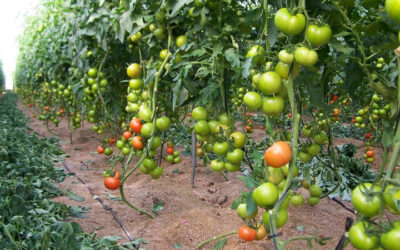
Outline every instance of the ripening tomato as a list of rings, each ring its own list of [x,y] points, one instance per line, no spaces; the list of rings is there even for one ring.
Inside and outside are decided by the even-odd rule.
[[[322,25],[324,26],[319,26],[312,24],[310,24],[307,29],[307,33],[308,39],[313,46],[318,47],[327,44],[331,40],[332,36],[332,31],[329,25],[328,24]]]
[[[134,63],[130,65],[129,65],[127,69],[127,75],[131,78],[136,78],[140,76],[141,72],[141,66],[139,64],[135,63]]]
[[[248,242],[250,242],[256,239],[257,235],[257,231],[247,226],[241,226],[238,230],[238,234],[241,239],[244,240]]]
[[[241,148],[245,145],[246,141],[246,136],[242,133],[238,131],[236,131],[231,134],[230,134],[229,138],[233,139],[234,141],[234,145],[232,145],[236,148]]]
[[[101,145],[97,147],[97,151],[99,154],[103,154],[105,150],[103,146],[102,147]]]
[[[179,36],[176,38],[176,46],[179,48],[185,44],[187,43],[187,37],[183,35]]]
[[[279,168],[291,161],[292,156],[292,152],[291,148],[288,143],[287,143],[283,141],[277,141],[270,147],[266,150],[264,157],[268,165],[272,167]]]
[[[130,131],[126,131],[123,133],[123,137],[127,140],[132,137],[132,133]]]
[[[374,155],[374,151],[372,150],[368,150],[366,153],[367,157],[373,157]]]
[[[144,148],[144,144],[142,142],[142,138],[140,136],[136,136],[132,138],[131,143],[132,147],[137,150],[140,150]]]
[[[288,35],[295,35],[299,34],[304,31],[304,30],[306,26],[306,19],[304,15],[300,13],[293,15],[287,8],[283,8],[279,10],[278,10],[275,15],[274,22],[277,28],[282,32]]]
[[[104,180],[104,184],[107,189],[114,190],[118,189],[120,185],[120,180],[116,178],[112,177],[106,177]]]

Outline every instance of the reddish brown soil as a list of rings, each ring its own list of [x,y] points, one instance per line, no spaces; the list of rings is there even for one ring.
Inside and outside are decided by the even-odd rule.
[[[164,171],[163,176],[157,180],[152,180],[150,176],[143,175],[137,171],[125,185],[125,192],[129,200],[139,207],[150,211],[154,201],[159,200],[165,202],[165,207],[154,220],[140,215],[123,203],[111,200],[107,194],[119,196],[119,191],[109,191],[104,188],[102,172],[107,168],[107,162],[105,156],[95,153],[96,147],[100,144],[102,136],[97,135],[91,128],[89,124],[73,133],[73,144],[69,144],[69,136],[65,118],[57,128],[50,126],[53,132],[59,136],[62,149],[70,156],[66,159],[66,163],[74,173],[84,179],[97,195],[103,198],[107,205],[113,208],[130,233],[136,238],[144,238],[150,243],[143,246],[149,249],[174,249],[174,243],[180,244],[185,249],[194,249],[198,243],[211,237],[235,230],[244,224],[230,207],[231,203],[246,189],[244,183],[237,178],[240,173],[228,173],[229,181],[225,181],[223,177],[207,168],[199,167],[196,172],[196,187],[192,189],[190,184],[191,172],[190,157],[182,155],[182,162],[174,165],[163,163]],[[331,237],[326,246],[320,246],[314,243],[314,249],[333,249],[343,234],[346,217],[353,216],[332,200],[324,199],[315,208],[305,204],[297,209],[290,204],[288,222],[281,231],[283,239],[293,236],[308,235],[313,235],[316,229],[321,237]],[[79,223],[86,232],[96,232],[98,236],[118,235],[122,237],[121,243],[128,240],[109,212],[103,209],[99,202],[90,195],[86,185],[81,184],[74,176],[67,178],[59,185],[61,189],[68,188],[80,196],[84,197],[84,202],[77,202],[64,197],[56,197],[56,201],[75,206],[82,206],[91,208],[87,214],[90,218],[76,218],[72,220]],[[225,249],[274,249],[270,240],[248,243],[243,242],[235,235],[230,235]],[[51,136],[43,122],[34,119],[30,125],[35,132],[42,136]],[[306,243],[297,241],[288,245],[287,249],[306,249]],[[27,117],[31,117],[33,110],[20,106],[25,113]],[[260,130],[256,129],[256,135],[260,137],[264,136]],[[307,190],[299,190],[304,196],[308,196]],[[205,249],[212,249],[214,243],[206,245]],[[180,170],[178,174],[171,173],[176,169]],[[302,232],[298,231],[298,227],[303,227]],[[350,203],[344,202],[350,207]]]

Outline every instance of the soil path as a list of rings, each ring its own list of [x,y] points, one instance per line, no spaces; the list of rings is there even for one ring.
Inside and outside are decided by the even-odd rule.
[[[230,206],[235,199],[246,189],[245,184],[236,177],[241,173],[228,173],[229,181],[225,181],[221,175],[213,172],[208,168],[198,167],[196,175],[196,187],[192,189],[190,185],[191,168],[189,156],[182,156],[182,163],[171,165],[163,161],[164,172],[161,178],[157,180],[153,180],[148,176],[138,173],[133,174],[125,186],[125,192],[128,199],[138,206],[149,211],[154,202],[162,201],[166,204],[164,208],[155,219],[150,219],[144,215],[140,215],[121,202],[111,200],[109,195],[119,196],[119,191],[109,191],[104,188],[102,172],[107,168],[106,158],[102,155],[98,155],[95,151],[101,140],[102,136],[97,135],[88,124],[73,133],[73,144],[69,144],[69,136],[65,118],[60,123],[58,128],[50,126],[53,132],[59,136],[62,149],[70,156],[66,159],[66,163],[73,172],[84,180],[92,188],[94,193],[102,198],[116,213],[134,238],[143,238],[150,243],[142,246],[148,249],[175,249],[173,244],[179,244],[185,249],[194,249],[198,243],[213,236],[229,232],[240,227],[243,223]],[[320,236],[331,238],[325,246],[314,245],[313,249],[333,249],[343,234],[346,218],[354,216],[333,201],[328,199],[323,199],[315,208],[305,204],[297,209],[291,205],[288,210],[289,216],[288,222],[281,231],[283,239],[293,236],[312,235],[317,229]],[[98,201],[90,195],[86,185],[80,182],[72,175],[59,185],[62,190],[68,188],[74,193],[84,198],[83,202],[73,201],[64,196],[55,198],[55,200],[73,206],[82,206],[90,208],[87,214],[88,218],[76,218],[72,219],[81,225],[85,232],[96,232],[99,237],[114,235],[122,237],[121,242],[127,242],[127,238],[112,216],[109,211],[104,210]],[[224,249],[273,249],[273,243],[269,240],[258,242],[246,243],[242,241],[235,235],[230,235]],[[43,122],[33,119],[30,126],[35,132],[42,136],[52,136],[47,130]],[[292,242],[286,249],[306,249],[307,245],[303,242]],[[28,118],[32,116],[34,110],[19,105]],[[212,249],[215,243],[207,244],[203,249]],[[307,198],[307,190],[299,190]],[[350,203],[344,202],[350,207]],[[261,217],[261,211],[258,216]]]

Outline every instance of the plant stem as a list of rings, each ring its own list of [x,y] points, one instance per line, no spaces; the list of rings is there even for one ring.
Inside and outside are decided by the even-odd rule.
[[[139,209],[127,200],[125,196],[123,186],[120,186],[119,189],[121,196],[122,201],[128,205],[130,207],[136,211],[141,214],[144,214],[148,216],[153,219],[154,219],[154,215],[150,214],[150,213],[143,210]]]
[[[197,245],[196,248],[200,248],[209,243],[216,240],[224,238],[230,235],[237,234],[237,231],[235,230],[224,234],[222,234],[217,236],[213,236],[213,237],[202,242]]]
[[[191,161],[192,169],[191,184],[193,189],[195,186],[195,172],[197,164],[196,152],[197,148],[196,146],[197,142],[196,138],[196,134],[194,130],[193,128],[192,135],[192,150]],[[194,125],[194,122],[193,123]]]
[[[283,194],[275,204],[272,210],[269,211],[270,215],[270,229],[272,234],[275,235],[276,229],[276,223],[277,215],[279,211],[281,205],[287,194],[290,187],[294,171],[297,158],[297,153],[299,133],[300,114],[299,113],[296,105],[296,101],[294,93],[293,75],[291,71],[289,76],[288,83],[288,95],[290,102],[293,116],[292,139],[292,159],[290,163],[290,167],[285,186],[283,190],[284,190]],[[275,248],[279,249],[278,247],[279,243],[279,239],[277,237],[273,237]]]

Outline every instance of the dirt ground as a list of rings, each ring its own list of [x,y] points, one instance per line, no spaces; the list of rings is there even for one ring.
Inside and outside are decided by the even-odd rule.
[[[107,194],[119,196],[119,192],[106,190],[104,186],[102,173],[107,167],[106,156],[95,153],[96,148],[100,144],[102,136],[97,135],[91,128],[89,124],[73,133],[73,144],[69,144],[69,138],[66,119],[60,121],[59,128],[49,125],[53,132],[59,136],[62,148],[68,156],[66,163],[72,171],[86,181],[96,195],[102,197],[106,204],[114,210],[134,238],[144,238],[150,243],[142,246],[148,249],[175,249],[173,244],[179,244],[185,249],[194,249],[197,244],[211,237],[238,229],[244,223],[230,207],[232,203],[246,188],[243,182],[236,177],[241,173],[228,173],[229,181],[225,181],[221,175],[213,172],[208,168],[198,167],[196,173],[195,188],[191,188],[190,182],[191,174],[190,157],[181,155],[182,163],[172,165],[163,161],[164,173],[160,179],[154,180],[138,171],[126,182],[125,191],[127,198],[140,208],[150,211],[154,201],[162,201],[166,203],[164,208],[155,219],[151,219],[144,215],[140,215],[123,203],[111,200]],[[314,243],[313,249],[334,249],[344,231],[346,217],[354,216],[335,202],[324,198],[315,208],[305,204],[297,208],[290,205],[288,209],[289,218],[287,223],[280,231],[282,240],[293,236],[312,235],[318,229],[318,236],[331,238],[324,247]],[[86,232],[96,232],[99,237],[114,235],[121,236],[121,242],[127,242],[127,238],[112,216],[109,211],[104,210],[98,201],[90,195],[86,185],[82,184],[72,175],[59,185],[62,190],[68,188],[77,195],[84,197],[84,202],[73,201],[64,196],[55,198],[55,200],[73,206],[82,206],[90,208],[87,214],[88,218],[74,218]],[[227,243],[224,249],[273,249],[273,243],[269,240],[258,242],[246,243],[240,240],[237,235],[232,235],[227,238]],[[35,132],[42,136],[51,136],[43,122],[34,118],[30,125]],[[306,242],[297,241],[288,245],[286,249],[307,249]],[[31,117],[33,110],[19,105],[27,117]],[[203,249],[212,249],[215,243],[207,244]],[[255,136],[263,136],[261,130],[256,130]],[[304,190],[299,190],[306,198],[309,193]],[[350,141],[355,144],[360,146],[362,142]],[[348,139],[342,140],[338,141],[346,143]],[[179,173],[173,173],[178,168]],[[350,207],[350,203],[344,202]],[[263,213],[259,212],[259,218]]]

